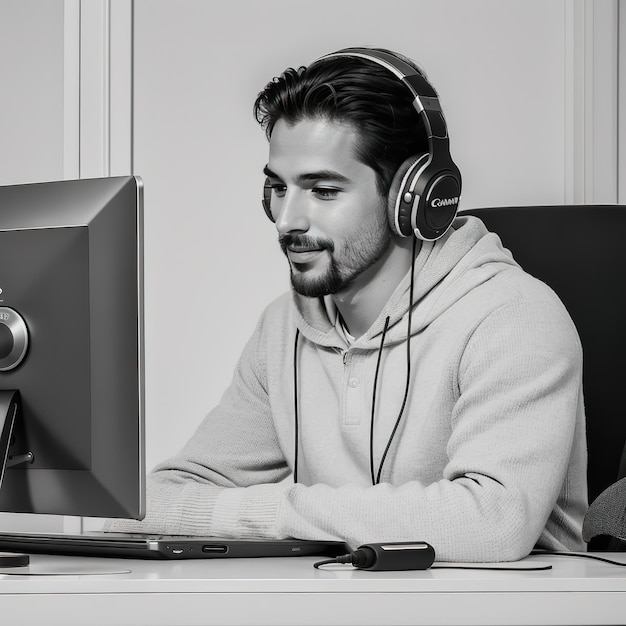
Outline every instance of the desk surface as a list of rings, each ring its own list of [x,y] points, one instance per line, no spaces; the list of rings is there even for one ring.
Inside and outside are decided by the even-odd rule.
[[[338,565],[324,571],[313,569],[314,558],[153,561],[32,555],[30,572],[44,575],[17,575],[21,570],[0,569],[0,613],[2,623],[59,625],[124,624],[159,626],[164,625],[256,624],[276,626],[298,624],[330,626],[334,625],[483,624],[626,624],[626,568],[577,557],[533,555],[521,563],[551,564],[553,569],[540,571],[483,571],[444,569],[404,572],[369,572]],[[626,563],[626,553],[602,555]]]

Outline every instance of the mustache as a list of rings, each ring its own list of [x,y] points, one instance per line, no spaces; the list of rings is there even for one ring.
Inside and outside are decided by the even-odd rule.
[[[297,250],[327,249],[332,253],[335,247],[333,242],[328,239],[312,237],[305,234],[297,234],[285,233],[279,235],[278,240],[284,254],[288,249]]]

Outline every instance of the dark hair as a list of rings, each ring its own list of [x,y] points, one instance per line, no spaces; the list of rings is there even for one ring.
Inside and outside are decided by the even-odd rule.
[[[307,67],[289,68],[266,85],[255,101],[254,114],[270,139],[276,121],[282,119],[291,124],[309,118],[321,118],[350,125],[358,131],[356,158],[373,169],[377,176],[377,186],[382,197],[387,195],[395,172],[408,157],[428,151],[428,141],[422,120],[413,106],[411,92],[391,71],[368,59],[345,56],[318,60]],[[402,57],[406,61],[422,73],[413,63]]]

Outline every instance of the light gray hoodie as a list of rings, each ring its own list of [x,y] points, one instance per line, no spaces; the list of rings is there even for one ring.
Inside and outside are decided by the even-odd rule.
[[[111,529],[253,537],[293,537],[343,540],[354,546],[373,541],[427,541],[435,547],[438,561],[502,561],[520,559],[536,546],[549,549],[584,549],[580,531],[586,507],[586,456],[581,347],[575,327],[555,293],[520,269],[498,238],[475,217],[458,218],[447,236],[434,243],[424,242],[416,260],[411,330],[409,392],[396,434],[388,444],[403,401],[408,369],[407,337],[410,276],[406,275],[369,331],[348,346],[336,329],[322,300],[286,294],[266,308],[219,405],[204,420],[183,451],[156,468],[148,480],[148,515],[143,523],[116,523]],[[295,459],[295,394],[298,413],[298,485],[288,478]],[[378,485],[371,484],[370,436],[374,474],[378,473],[385,447],[390,444]],[[300,331],[294,377],[295,329]],[[381,346],[382,333],[387,316],[390,324]],[[372,412],[374,386],[377,400]]]

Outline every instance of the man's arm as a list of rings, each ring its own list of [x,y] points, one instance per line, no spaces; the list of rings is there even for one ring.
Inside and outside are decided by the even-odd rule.
[[[340,539],[354,546],[370,541],[393,540],[426,540],[436,547],[438,559],[481,561],[513,560],[523,557],[534,547],[556,505],[561,489],[570,490],[569,496],[578,516],[582,515],[584,485],[579,474],[568,476],[568,465],[575,442],[576,429],[584,425],[581,389],[581,364],[580,345],[572,323],[545,303],[527,302],[501,307],[482,322],[466,346],[458,370],[459,398],[451,415],[452,433],[447,445],[448,462],[441,480],[425,486],[415,480],[402,485],[380,484],[376,486],[268,485],[224,490],[215,502],[214,532],[227,535]],[[554,320],[558,323],[536,323],[543,317]]]
[[[219,404],[206,416],[180,453],[156,466],[147,479],[146,500],[146,518],[140,522],[129,520],[115,520],[107,523],[106,530],[121,532],[153,532],[165,534],[225,534],[218,520],[214,520],[215,505],[223,491],[234,492],[232,488],[277,483],[290,473],[278,442],[271,414],[264,376],[266,371],[265,354],[259,347],[264,320],[262,319],[241,355],[230,384]],[[268,498],[265,505],[254,498],[256,514],[266,521],[269,515],[275,519],[277,512],[276,498]]]

